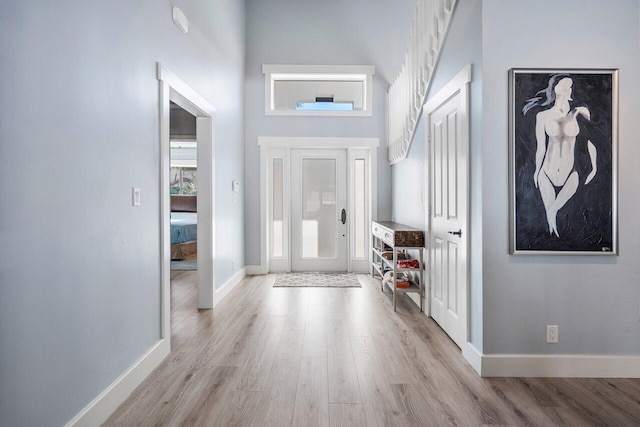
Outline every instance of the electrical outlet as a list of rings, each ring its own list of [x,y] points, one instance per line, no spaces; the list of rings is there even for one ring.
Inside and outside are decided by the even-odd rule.
[[[235,271],[235,260],[232,260],[232,271]]]
[[[547,325],[547,330],[546,339],[547,343],[557,343],[559,342],[558,337],[559,339],[558,330],[558,325]]]

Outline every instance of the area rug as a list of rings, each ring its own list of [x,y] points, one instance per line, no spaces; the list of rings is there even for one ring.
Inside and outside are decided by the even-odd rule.
[[[197,260],[195,259],[192,259],[188,260],[172,260],[170,269],[176,271],[193,270],[197,270]]]
[[[282,273],[278,275],[273,287],[354,287],[361,287],[361,284],[355,274],[351,273]]]

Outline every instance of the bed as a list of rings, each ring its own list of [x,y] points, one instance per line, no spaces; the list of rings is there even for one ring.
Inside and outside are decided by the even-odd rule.
[[[179,260],[193,258],[197,255],[197,196],[171,195],[171,202],[170,235],[171,247],[171,260]]]

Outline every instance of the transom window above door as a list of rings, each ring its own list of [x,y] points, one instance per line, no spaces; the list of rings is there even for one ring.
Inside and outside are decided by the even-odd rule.
[[[372,80],[375,70],[374,66],[351,65],[347,66],[335,65],[263,65],[263,72],[265,76],[265,115],[310,116],[372,116]]]

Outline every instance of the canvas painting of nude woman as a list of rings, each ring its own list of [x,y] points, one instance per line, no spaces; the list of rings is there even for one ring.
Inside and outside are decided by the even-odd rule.
[[[617,254],[617,91],[617,70],[575,70],[510,69],[510,250],[512,254],[613,255]]]

